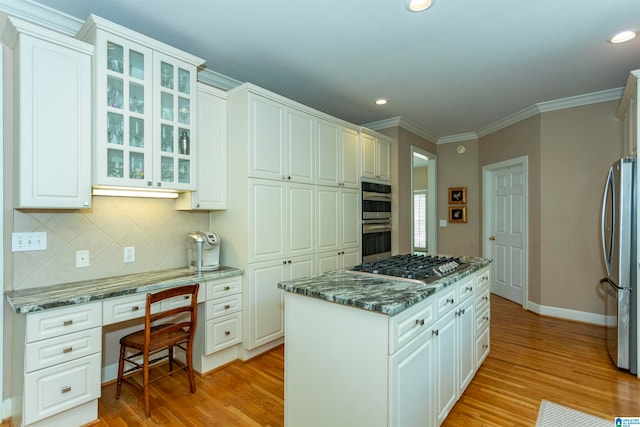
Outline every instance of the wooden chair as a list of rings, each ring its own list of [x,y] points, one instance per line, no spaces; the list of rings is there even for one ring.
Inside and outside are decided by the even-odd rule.
[[[195,392],[196,388],[192,365],[192,349],[197,317],[197,295],[200,284],[195,284],[168,289],[152,294],[147,294],[146,301],[145,324],[144,329],[127,335],[120,339],[120,352],[117,384],[116,399],[119,399],[123,379],[140,371],[143,373],[143,386],[146,418],[150,417],[149,384],[184,369],[188,373],[191,393]],[[150,368],[156,367],[160,361],[168,359],[169,371],[156,377],[151,381],[149,376]],[[174,346],[182,349],[186,355],[186,363],[175,363],[180,366],[174,370]],[[174,302],[181,297],[186,299],[190,296],[189,304],[170,304],[168,300],[175,298]],[[128,370],[124,369],[125,362],[132,365]],[[133,349],[133,354],[127,355],[127,349]]]

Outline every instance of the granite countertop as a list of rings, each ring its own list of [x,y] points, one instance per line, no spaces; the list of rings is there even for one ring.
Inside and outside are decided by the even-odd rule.
[[[186,267],[148,272],[68,283],[58,285],[5,292],[7,300],[16,313],[21,314],[95,301],[138,293],[144,293],[199,282],[241,275],[244,270],[223,266],[217,270],[208,272],[197,273]]]
[[[328,272],[323,274],[279,283],[278,287],[288,292],[296,293],[315,298],[377,312],[392,316],[397,314],[459,280],[489,265],[492,260],[478,257],[460,257],[461,261],[468,264],[466,268],[428,284],[421,284],[399,280],[390,280],[386,278],[378,278],[374,275],[361,275],[350,273],[345,269]]]

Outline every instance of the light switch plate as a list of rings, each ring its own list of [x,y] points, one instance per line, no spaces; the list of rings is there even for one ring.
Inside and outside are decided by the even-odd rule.
[[[125,247],[124,250],[124,262],[126,263],[130,263],[135,261],[135,247]]]
[[[447,227],[447,220],[444,219],[440,219],[439,222],[439,226],[442,227]]]
[[[12,252],[46,250],[47,246],[47,232],[28,232],[24,233],[16,232],[12,234]]]
[[[77,250],[76,253],[76,268],[80,268],[89,267],[90,263],[90,257],[89,250]]]

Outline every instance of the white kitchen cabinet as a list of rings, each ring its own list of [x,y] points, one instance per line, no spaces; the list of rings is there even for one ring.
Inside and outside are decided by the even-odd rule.
[[[314,236],[314,221],[315,217],[314,188],[310,185],[251,178],[249,194],[250,200],[249,227],[250,263],[296,256],[313,254],[315,249]]]
[[[311,115],[287,106],[278,101],[249,92],[242,95],[248,97],[249,155],[249,177],[292,181],[313,184],[314,180],[313,168],[314,152],[314,140],[313,129],[314,119]]]
[[[250,264],[248,276],[250,283],[249,291],[246,295],[249,309],[249,323],[245,335],[246,340],[245,347],[250,350],[269,343],[284,336],[284,310],[283,293],[277,286],[279,282],[314,275],[314,256],[306,256],[274,261]]]
[[[640,88],[638,81],[640,78],[640,70],[633,70],[630,74],[617,110],[617,115],[621,122],[621,151],[623,156],[633,156],[637,155],[639,142],[638,135],[638,123],[640,123],[640,112],[637,105],[639,96]]]
[[[14,338],[19,345],[15,345],[13,349],[14,370],[13,389],[15,404],[12,413],[14,423],[25,426],[34,425],[79,425],[89,423],[97,418],[97,401],[101,392],[100,376],[102,343],[102,302],[94,302],[22,315],[14,316]]]
[[[475,282],[475,318],[476,328],[474,336],[476,341],[475,344],[476,370],[484,362],[490,350],[490,271],[488,268],[476,273]]]
[[[365,128],[361,128],[361,135],[362,167],[361,169],[363,177],[375,179],[389,182],[391,178],[390,175],[390,154],[391,140],[384,136],[373,132]]]
[[[175,200],[174,207],[179,210],[221,210],[227,208],[227,104],[225,92],[205,84],[198,82],[196,95],[197,115],[195,137],[198,142],[197,173],[197,191],[181,192],[179,198]]]
[[[91,150],[88,142],[91,136],[91,64],[92,46],[72,38],[18,19],[9,17],[1,40],[12,50],[13,73],[12,80],[5,83],[13,86],[14,125],[13,130],[15,179],[14,208],[82,209],[91,207]]]
[[[197,67],[203,64],[203,60],[91,14],[77,35],[79,39],[92,43],[95,47],[93,66],[95,75],[94,82],[94,103],[93,172],[94,186],[179,190],[196,190],[196,161],[199,142],[195,137],[197,111],[196,100],[196,81]]]
[[[316,251],[320,259],[327,257],[345,255],[345,251],[351,254],[353,249],[360,250],[361,235],[360,226],[360,217],[361,201],[359,192],[355,189],[320,186],[315,187],[315,196],[317,207],[316,233],[317,237]],[[354,260],[350,259],[338,262],[339,268],[360,263],[359,257]],[[324,268],[319,265],[319,271],[329,271]]]
[[[457,398],[460,397],[473,378],[476,368],[476,358],[475,354],[476,344],[475,334],[476,324],[476,320],[474,310],[474,298],[469,298],[460,304],[455,310],[456,318],[456,334],[458,350],[457,389]]]
[[[435,405],[435,412],[437,415],[437,425],[443,424],[442,423],[457,400],[457,366],[459,358],[458,349],[458,345],[456,337],[456,313],[451,309],[437,321],[432,332],[434,341],[436,386],[435,393],[436,400]]]
[[[317,146],[317,174],[316,185],[358,188],[360,177],[359,170],[360,166],[359,145],[359,135],[357,130],[351,129],[331,121],[318,119],[316,124]]]

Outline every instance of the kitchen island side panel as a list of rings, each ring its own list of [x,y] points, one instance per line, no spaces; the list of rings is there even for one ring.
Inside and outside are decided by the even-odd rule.
[[[387,426],[388,418],[388,322],[389,316],[312,298],[285,291],[285,426],[326,427],[364,427]]]

